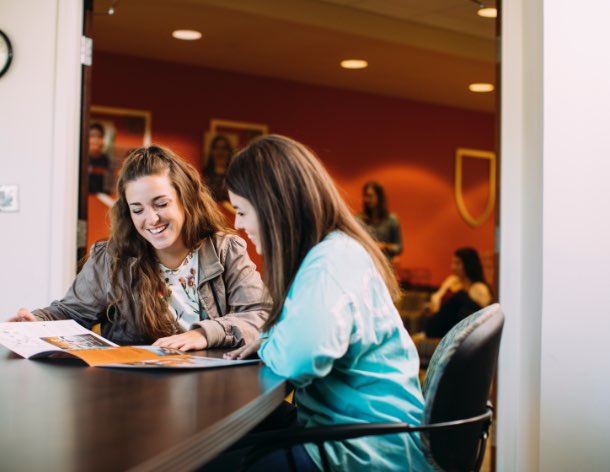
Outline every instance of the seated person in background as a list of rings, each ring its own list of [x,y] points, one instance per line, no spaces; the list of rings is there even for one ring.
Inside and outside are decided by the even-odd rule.
[[[106,182],[106,178],[110,168],[110,158],[103,152],[105,131],[104,127],[99,123],[91,123],[89,130],[89,193],[93,194],[98,193],[107,193]]]
[[[365,183],[362,190],[363,194],[363,212],[356,216],[377,242],[379,247],[389,260],[403,252],[400,224],[398,218],[394,213],[389,213],[384,189],[378,182],[372,181]]]
[[[269,305],[263,302],[265,290],[259,274],[247,254],[245,242],[229,229],[195,168],[167,149],[155,145],[132,150],[125,159],[117,185],[118,199],[110,210],[111,232],[109,240],[93,244],[89,257],[64,298],[43,309],[29,311],[23,308],[10,321],[31,321],[73,319],[90,330],[94,324],[101,323],[101,335],[120,345],[147,344],[185,350],[218,347],[238,347],[258,338],[259,330],[267,318]]]
[[[481,262],[477,251],[472,248],[466,247],[455,250],[452,262],[452,274],[444,281],[439,289],[431,297],[429,304],[429,311],[434,313],[424,320],[424,332],[428,338],[441,338],[456,324],[469,315],[488,305],[492,302],[492,293],[484,278]]]
[[[298,424],[307,427],[347,423],[402,421],[420,424],[423,408],[423,400],[418,379],[419,361],[413,342],[404,328],[392,299],[400,291],[393,270],[373,239],[353,216],[317,157],[304,145],[283,136],[268,135],[256,139],[236,156],[229,167],[227,181],[230,199],[236,210],[235,228],[244,229],[263,257],[266,283],[273,303],[271,313],[259,340],[227,355],[242,358],[256,352],[274,373],[287,379],[296,387],[294,395]],[[425,471],[431,470],[423,455],[418,435],[397,434],[324,443],[332,470],[410,470]],[[293,454],[299,471],[317,471],[321,466],[320,454],[315,444],[293,446]],[[285,451],[277,451],[250,470],[288,470]]]

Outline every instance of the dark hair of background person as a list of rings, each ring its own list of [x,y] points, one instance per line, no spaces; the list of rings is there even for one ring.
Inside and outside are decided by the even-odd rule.
[[[470,247],[464,247],[456,250],[454,254],[461,260],[466,277],[472,282],[481,282],[486,283],[480,258],[476,250]]]
[[[94,129],[100,132],[101,136],[104,137],[105,135],[105,130],[104,126],[99,123],[95,122],[91,124],[89,128],[90,130]]]
[[[393,298],[397,298],[400,290],[392,267],[373,239],[355,218],[349,208],[340,195],[330,176],[314,153],[304,145],[284,136],[267,135],[256,139],[235,156],[230,164],[227,176],[227,185],[230,191],[249,201],[257,213],[264,268],[264,279],[272,300],[271,314],[262,329],[267,330],[278,321],[288,291],[304,258],[310,250],[332,231],[340,230],[359,242],[370,255],[383,278]]]
[[[369,223],[374,217],[376,217],[383,221],[390,215],[387,206],[387,201],[384,189],[382,185],[376,181],[368,181],[363,186],[362,191],[363,193],[369,188],[373,189],[377,197],[377,206],[374,208],[370,208],[363,204],[363,212],[365,216],[365,222]]]
[[[121,287],[120,279],[128,281],[132,272],[132,265],[137,276],[132,279],[134,298],[139,306],[140,319],[133,320],[139,331],[152,340],[173,334],[175,330],[175,322],[169,314],[167,300],[170,293],[160,275],[158,263],[153,248],[137,231],[131,218],[130,210],[125,194],[127,184],[145,176],[154,175],[167,175],[176,191],[185,213],[184,225],[182,229],[182,238],[187,248],[192,250],[198,247],[205,238],[217,232],[234,232],[229,229],[223,216],[207,189],[202,183],[200,175],[196,169],[167,148],[155,145],[133,149],[129,152],[122,166],[117,185],[117,201],[110,209],[111,233],[108,244],[109,252],[112,256],[111,273],[111,283],[116,287]],[[119,292],[113,305],[125,295]]]
[[[204,175],[215,174],[214,149],[218,142],[223,141],[226,145],[229,151],[229,163],[234,151],[233,147],[227,137],[223,135],[216,135],[212,140],[209,147],[207,159],[205,166],[203,170]]]

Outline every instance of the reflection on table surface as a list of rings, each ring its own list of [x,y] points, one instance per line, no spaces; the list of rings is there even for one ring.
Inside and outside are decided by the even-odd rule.
[[[201,370],[127,370],[88,367],[79,361],[69,359],[25,360],[0,346],[0,470],[90,471],[103,470],[188,470],[203,464],[229,446],[257,424],[281,402],[284,396],[284,382],[261,364]],[[197,354],[219,358],[225,350],[208,350]]]

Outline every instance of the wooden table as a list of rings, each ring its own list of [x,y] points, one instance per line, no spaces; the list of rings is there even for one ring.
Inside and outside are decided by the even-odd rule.
[[[284,397],[284,381],[260,364],[201,370],[129,370],[87,367],[71,359],[51,360],[24,360],[0,346],[0,471],[18,471],[164,471],[191,470],[205,463],[239,439],[279,405]],[[220,351],[201,351],[205,355],[220,356]]]

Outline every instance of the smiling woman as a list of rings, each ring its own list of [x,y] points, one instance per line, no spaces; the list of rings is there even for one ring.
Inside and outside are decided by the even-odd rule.
[[[168,268],[175,269],[179,266],[189,252],[184,243],[181,232],[184,225],[185,211],[167,173],[155,175],[147,175],[125,184],[125,196],[131,212],[131,219],[136,230],[143,238],[151,244],[159,261]]]
[[[121,170],[117,186],[117,200],[111,209],[111,235],[109,240],[92,245],[90,257],[63,299],[52,303],[49,307],[31,312],[23,309],[11,320],[28,321],[72,318],[87,328],[101,322],[101,335],[119,344],[148,344],[185,350],[213,347],[237,347],[256,339],[268,313],[262,281],[247,253],[245,242],[228,229],[223,217],[196,170],[168,149],[155,145],[135,149],[128,154]]]

